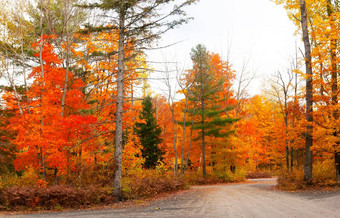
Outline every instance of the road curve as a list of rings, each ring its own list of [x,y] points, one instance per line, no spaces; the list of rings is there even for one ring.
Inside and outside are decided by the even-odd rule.
[[[200,217],[259,217],[263,218],[290,217],[311,217],[324,218],[328,217],[333,218],[340,217],[340,191],[332,191],[326,192],[322,191],[294,192],[284,192],[276,190],[272,188],[276,183],[275,179],[260,179],[251,181],[254,183],[242,184],[214,185],[193,187],[191,191],[166,199],[158,200],[145,207],[137,207],[120,209],[116,209],[77,211],[54,213],[19,215],[10,217],[91,217],[99,218],[116,217]]]

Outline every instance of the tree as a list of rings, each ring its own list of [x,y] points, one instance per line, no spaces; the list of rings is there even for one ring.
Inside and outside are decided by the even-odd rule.
[[[79,149],[81,153],[83,148],[79,147],[79,142],[84,140],[91,132],[89,126],[95,122],[96,118],[92,116],[85,116],[79,115],[79,111],[88,107],[84,100],[81,89],[84,84],[69,71],[68,90],[67,97],[65,102],[68,106],[63,116],[61,105],[64,87],[65,68],[61,67],[62,61],[53,51],[54,47],[47,41],[52,37],[44,36],[41,40],[33,44],[33,48],[37,51],[34,55],[38,57],[41,56],[43,65],[34,67],[29,77],[33,79],[30,89],[25,93],[31,101],[23,102],[23,110],[21,113],[15,101],[13,92],[9,92],[5,93],[6,108],[7,107],[17,113],[11,118],[8,126],[8,130],[15,131],[17,135],[11,142],[16,145],[19,152],[15,161],[15,166],[17,170],[24,170],[30,166],[42,172],[42,177],[46,182],[48,171],[54,170],[55,183],[57,183],[60,174],[67,174],[69,168],[73,165],[70,156],[71,150]],[[84,148],[84,153],[96,149],[88,140],[88,144]],[[40,45],[42,45],[42,50],[40,51]]]
[[[92,4],[81,5],[83,7],[94,9],[99,9],[105,12],[112,12],[109,17],[112,19],[107,19],[107,15],[103,20],[103,22],[109,21],[111,27],[106,27],[100,26],[96,28],[87,25],[87,31],[104,31],[108,29],[116,29],[118,32],[118,47],[116,52],[110,55],[118,54],[117,80],[116,111],[115,151],[114,160],[115,164],[114,189],[113,193],[120,200],[122,197],[121,182],[122,172],[123,132],[123,114],[124,92],[125,66],[126,61],[134,58],[137,54],[126,55],[129,49],[125,44],[132,41],[135,46],[137,53],[140,52],[153,42],[161,37],[161,35],[171,29],[188,21],[188,19],[183,18],[185,14],[182,8],[195,2],[197,0],[184,0],[178,5],[174,5],[173,8],[164,13],[161,12],[162,7],[174,1],[175,0],[154,0],[150,1],[144,0],[101,0]],[[171,19],[171,16],[182,17],[177,19]]]
[[[312,183],[312,169],[313,155],[311,149],[313,145],[312,132],[313,134],[313,124],[312,126],[313,118],[313,73],[312,68],[311,47],[308,29],[308,20],[306,4],[305,0],[300,0],[300,4],[301,20],[303,39],[305,50],[305,62],[307,79],[306,80],[306,119],[307,123],[306,132],[305,157],[305,163],[304,180],[308,183]]]
[[[287,171],[289,171],[290,162],[289,161],[289,150],[293,148],[289,148],[288,136],[287,138],[288,130],[288,104],[290,96],[290,88],[292,85],[292,81],[294,77],[294,73],[292,71],[288,70],[287,69],[287,74],[288,78],[286,80],[283,74],[279,71],[277,71],[277,73],[273,75],[273,79],[271,79],[271,93],[276,99],[277,97],[278,104],[280,105],[281,113],[283,114],[284,118],[286,137],[285,136],[286,158],[286,163]]]
[[[143,107],[142,111],[139,115],[139,119],[143,122],[137,122],[135,125],[135,131],[139,138],[142,146],[142,156],[145,160],[144,165],[145,168],[153,168],[153,169],[157,166],[158,162],[162,160],[162,152],[158,146],[162,141],[160,137],[161,132],[162,132],[161,128],[157,124],[155,116],[154,117],[155,111],[152,104],[152,98],[148,95],[142,102]]]
[[[0,156],[0,175],[13,171],[14,171],[14,167],[13,162],[14,162],[17,151],[15,145],[10,142],[10,140],[13,140],[15,136],[14,132],[6,129],[6,125],[8,127],[10,118],[16,113],[8,108],[3,108],[1,105],[0,107]],[[5,89],[10,87],[0,87]]]
[[[312,51],[314,79],[314,98],[315,110],[313,114],[315,124],[313,137],[315,138],[313,146],[313,150],[316,155],[320,154],[324,157],[328,156],[330,158],[329,154],[334,154],[336,180],[339,181],[340,165],[339,151],[340,147],[339,134],[340,130],[339,121],[339,104],[338,100],[339,90],[338,82],[339,62],[337,55],[339,51],[339,19],[340,15],[338,2],[327,0],[320,6],[323,10],[313,16],[313,24],[311,30],[311,37],[315,45]]]
[[[305,163],[304,180],[308,183],[312,183],[312,168],[313,156],[311,148],[313,145],[313,137],[312,139],[313,131],[313,78],[312,59],[311,52],[312,52],[310,36],[309,25],[311,19],[309,9],[314,7],[317,11],[319,6],[319,1],[311,2],[313,1],[308,2],[308,6],[305,0],[303,0],[292,2],[288,0],[275,0],[279,4],[284,4],[289,14],[290,17],[302,31],[302,39],[304,44],[305,52],[304,54],[306,71],[305,69],[306,77],[306,94],[305,98],[306,102],[306,130],[305,137],[306,135],[305,146]],[[300,16],[300,18],[296,17]]]
[[[183,131],[182,138],[182,143],[181,158],[181,162],[180,171],[181,175],[183,175],[186,169],[185,164],[184,166],[185,146],[186,124],[186,118],[188,110],[188,95],[191,91],[191,88],[193,84],[193,80],[191,78],[189,74],[185,75],[189,77],[185,78],[181,78],[182,74],[183,76],[183,71],[177,78],[177,82],[181,89],[180,91],[185,97],[184,101],[186,102],[184,104],[183,115],[182,130]],[[189,146],[188,155],[187,154],[186,166],[188,163],[189,158],[191,147],[192,146]],[[191,119],[194,120],[194,119],[195,118]]]
[[[194,64],[192,72],[195,78],[190,96],[191,101],[197,102],[197,108],[195,113],[199,116],[199,120],[195,120],[193,129],[200,130],[201,135],[202,151],[202,160],[203,176],[206,176],[206,137],[208,136],[216,138],[223,138],[229,135],[233,132],[224,128],[227,124],[232,124],[239,119],[232,118],[220,115],[233,108],[222,108],[220,104],[223,100],[223,86],[224,78],[215,71],[214,73],[214,66],[211,62],[213,55],[210,55],[204,46],[199,44],[191,50],[191,58]]]
[[[33,60],[32,55],[31,43],[35,40],[34,35],[34,27],[30,21],[23,15],[28,12],[28,2],[24,0],[20,2],[16,1],[12,2],[2,2],[2,9],[0,13],[0,29],[1,33],[0,42],[0,57],[1,55],[0,66],[1,76],[5,77],[13,90],[19,108],[22,114],[22,100],[23,96],[21,96],[17,89],[18,84],[16,82],[18,75],[22,76],[24,77],[19,80],[24,82],[24,88],[28,91],[27,80],[28,67],[30,66],[29,62]]]

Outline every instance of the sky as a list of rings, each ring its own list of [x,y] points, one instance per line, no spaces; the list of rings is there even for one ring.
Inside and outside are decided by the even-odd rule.
[[[219,53],[225,60],[229,51],[230,55],[229,59],[235,71],[240,71],[244,63],[248,63],[247,71],[251,73],[256,73],[256,77],[252,82],[249,88],[248,94],[252,96],[260,93],[265,79],[279,69],[283,69],[288,66],[288,59],[295,55],[295,47],[301,41],[299,36],[294,35],[296,28],[288,18],[285,10],[281,5],[277,5],[270,0],[201,0],[194,5],[190,6],[186,9],[187,15],[195,19],[188,23],[166,33],[159,42],[159,46],[167,45],[178,42],[177,44],[168,48],[150,52],[148,52],[148,59],[152,61],[163,62],[161,61],[178,62],[179,67],[186,69],[191,68],[190,52],[192,48],[198,44],[204,44],[210,52]],[[162,85],[157,82],[150,81],[155,93],[162,93]],[[161,64],[153,67],[157,69],[162,69]],[[152,77],[161,76],[156,71]]]
[[[224,60],[228,59],[226,54],[230,54],[229,60],[236,72],[240,72],[244,63],[247,63],[247,70],[251,73],[256,73],[256,77],[249,86],[248,93],[251,96],[261,93],[265,79],[279,69],[283,69],[288,66],[288,58],[294,56],[296,43],[301,45],[300,36],[294,36],[296,28],[288,18],[285,9],[281,6],[276,4],[271,0],[201,0],[197,3],[186,8],[187,16],[195,18],[188,23],[167,32],[158,43],[158,47],[166,46],[170,44],[178,43],[168,48],[147,52],[148,60],[155,62],[177,62],[180,69],[189,69],[192,65],[190,57],[190,50],[198,44],[204,44],[210,52],[219,53]],[[155,94],[167,94],[167,90],[164,87],[162,80],[154,80],[150,79],[150,84]],[[164,77],[162,73],[156,71],[149,77],[154,78],[160,78]],[[153,69],[163,70],[164,64],[152,64]],[[175,75],[172,75],[172,81],[173,89],[177,88],[175,82]]]

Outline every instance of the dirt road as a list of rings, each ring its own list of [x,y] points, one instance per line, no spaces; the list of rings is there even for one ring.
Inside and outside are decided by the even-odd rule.
[[[159,200],[146,207],[139,207],[119,209],[97,210],[42,214],[35,214],[27,215],[27,217],[93,217],[97,218],[106,217],[248,217],[268,217],[272,218],[281,217],[318,217],[322,218],[331,217],[340,217],[340,191],[336,191],[324,192],[320,191],[310,192],[299,192],[295,193],[278,191],[271,188],[276,183],[275,179],[262,179],[253,181],[255,183],[247,184],[223,185],[204,186],[194,187],[188,192],[166,199]],[[21,215],[16,217],[22,217]]]

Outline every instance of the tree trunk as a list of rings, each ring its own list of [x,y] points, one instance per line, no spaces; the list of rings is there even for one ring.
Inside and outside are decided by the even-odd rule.
[[[294,149],[292,146],[290,149],[290,161],[291,165],[290,163],[290,167],[291,173],[293,171],[294,161]]]
[[[335,156],[335,161],[336,177],[336,183],[339,184],[340,174],[340,153],[336,151]]]
[[[41,6],[40,11],[41,9],[40,20],[40,31],[41,31],[39,47],[40,51],[39,52],[39,58],[41,74],[41,77],[44,78],[44,74],[43,59],[42,57],[44,42],[42,29],[43,25],[43,4],[43,0],[40,0]],[[41,160],[42,174],[44,181],[46,181],[46,173],[45,158],[43,153],[43,149],[41,146],[40,149],[41,157],[40,155]],[[42,104],[44,89],[41,89],[40,100],[41,106]],[[42,115],[41,120],[41,125],[44,126],[44,118]],[[40,84],[43,86],[46,84]]]
[[[206,174],[206,164],[205,147],[205,131],[204,126],[205,122],[204,124],[205,119],[204,114],[204,101],[202,101],[202,163],[203,175],[205,178]]]
[[[61,106],[62,110],[61,111],[61,117],[64,117],[65,104],[68,82],[69,67],[70,63],[69,59],[70,59],[69,55],[70,49],[70,42],[68,18],[69,13],[68,12],[69,2],[65,0],[64,1],[64,16],[66,19],[65,23],[66,33],[66,56],[65,60],[66,64],[66,73],[64,83],[63,93],[62,97]]]
[[[303,39],[305,50],[305,62],[307,79],[306,80],[306,117],[307,125],[306,130],[305,153],[304,181],[311,185],[312,181],[312,167],[313,155],[311,149],[313,142],[312,136],[313,130],[313,124],[312,126],[313,118],[312,114],[313,110],[313,87],[312,83],[313,79],[313,75],[311,61],[311,47],[308,30],[308,22],[306,4],[305,0],[300,0],[301,21],[302,27]]]
[[[122,146],[123,136],[123,114],[124,92],[124,70],[125,66],[124,59],[124,54],[125,24],[125,14],[120,12],[119,27],[118,52],[118,62],[117,81],[117,85],[116,120],[115,143],[114,161],[115,165],[114,178],[114,189],[113,194],[117,197],[119,202],[122,198],[121,182],[122,174],[122,154],[123,150]]]
[[[184,173],[187,169],[188,167],[188,165],[190,154],[191,149],[192,145],[192,139],[193,141],[192,137],[193,133],[193,129],[195,117],[195,109],[194,107],[192,122],[191,126],[192,126],[190,134],[190,140],[188,152],[186,160],[186,164],[184,169]]]
[[[186,122],[186,115],[188,102],[188,98],[186,95],[185,104],[184,114],[183,117],[184,115],[183,122],[183,129],[182,144],[181,161],[181,169],[180,167],[181,173],[179,174],[183,175],[184,173],[184,160],[185,144],[185,138]]]
[[[54,169],[54,185],[58,185],[58,169],[56,166]]]
[[[204,94],[205,96],[203,85],[205,81],[203,79],[203,70],[201,65],[200,68],[201,86],[201,116],[202,130],[201,134],[202,142],[202,165],[203,175],[205,178],[206,174],[206,166],[205,149],[205,130],[204,126],[205,122],[205,118],[204,114],[205,108],[205,103]]]
[[[288,134],[288,112],[287,107],[288,91],[288,87],[286,88],[283,84],[284,92],[284,111],[285,109],[284,114],[285,130],[286,135],[285,139],[286,151],[286,158],[287,172],[289,172],[289,149],[290,151],[288,140],[287,138]]]
[[[175,159],[174,168],[174,172],[176,178],[178,175],[178,159],[177,161],[178,156],[177,151],[177,147],[176,145],[177,143],[175,129],[175,117],[173,105],[171,106],[170,107],[170,108],[172,116],[172,122],[173,138],[173,144]]]
[[[287,171],[289,171],[289,149],[287,139],[285,143],[286,143],[286,163]]]
[[[336,39],[331,39],[330,42],[330,50],[331,60],[332,72],[331,76],[332,88],[332,104],[335,108],[336,107],[338,103],[338,84],[337,65],[336,60],[337,56],[335,52],[337,48],[338,43]],[[339,157],[337,156],[339,156],[337,148],[339,148],[340,144],[339,140],[337,141],[334,146],[335,149],[334,152],[335,153],[334,158],[336,173],[336,181],[338,184],[339,178],[339,168],[340,166],[338,161]],[[328,17],[329,17],[331,21],[334,21],[334,18],[332,18],[333,14],[333,8],[332,4],[330,0],[328,0],[327,9]],[[335,120],[338,120],[339,116],[338,111],[336,108],[333,112],[333,116]],[[338,132],[336,128],[334,128],[334,130],[333,134],[335,138],[338,138]],[[332,22],[331,22],[331,30],[333,31],[337,31],[336,28]]]

